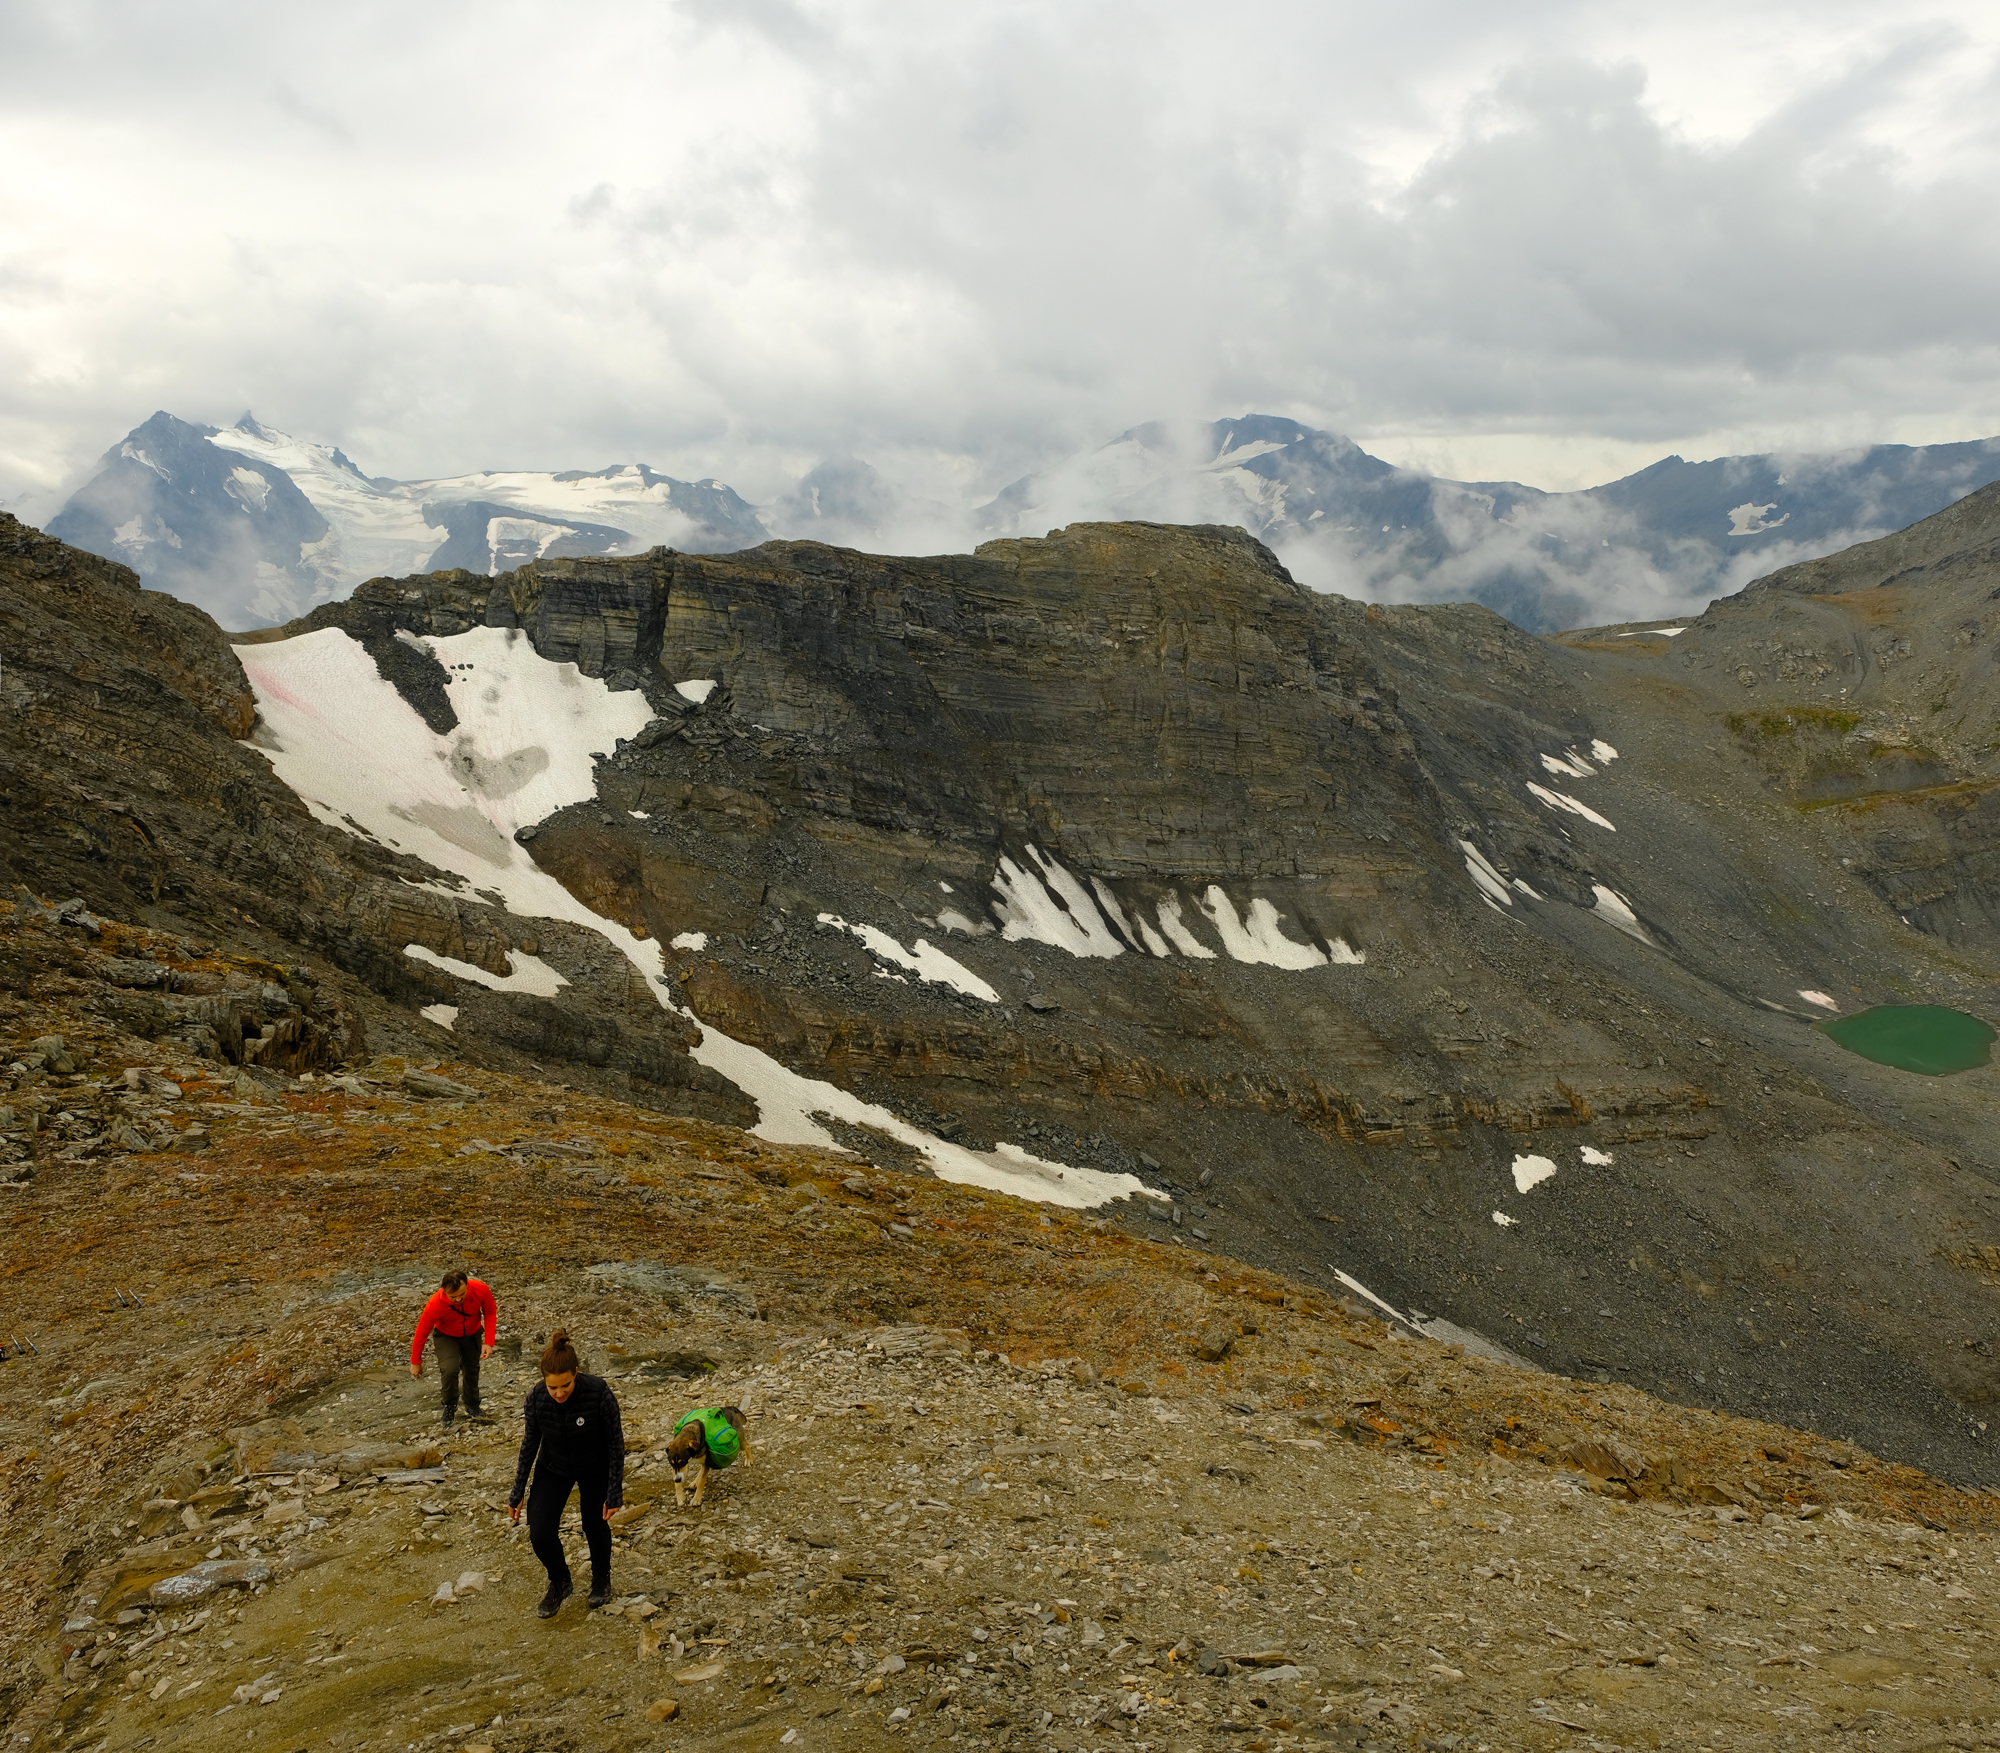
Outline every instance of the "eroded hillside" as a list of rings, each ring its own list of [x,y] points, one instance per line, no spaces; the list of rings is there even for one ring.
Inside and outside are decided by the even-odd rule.
[[[316,985],[203,940],[25,901],[2,911],[10,1219],[0,1291],[9,1396],[0,1453],[10,1539],[0,1619],[10,1732],[33,1748],[462,1746],[494,1748],[921,1744],[1077,1748],[1113,1744],[1461,1748],[1674,1745],[1693,1724],[1740,1747],[1811,1748],[1842,1727],[1908,1744],[2000,1745],[1991,1651],[1995,1501],[1813,1435],[1663,1404],[1629,1387],[1564,1379],[1395,1332],[1369,1313],[1171,1236],[1140,1240],[1099,1219],[503,1073],[355,1053],[341,1070],[281,1064],[270,1046],[226,1067],[183,1038],[132,1033],[134,995],[207,997],[209,1013],[278,985],[301,1020],[327,1011]],[[513,1418],[540,1337],[564,1323],[623,1399],[631,1441],[610,1608],[534,1619],[540,1572],[500,1512],[512,1476]],[[498,1290],[503,1326],[484,1395],[496,1422],[446,1433],[402,1360],[416,1310],[443,1263],[466,1260]],[[676,1511],[657,1448],[678,1410],[722,1399],[750,1413],[751,1461],[716,1478],[703,1508]]]

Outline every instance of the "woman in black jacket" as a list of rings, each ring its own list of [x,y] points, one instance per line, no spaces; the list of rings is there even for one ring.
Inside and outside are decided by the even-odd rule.
[[[582,1523],[591,1559],[590,1609],[600,1607],[610,1598],[611,1537],[606,1512],[621,1507],[624,1448],[619,1406],[610,1386],[601,1377],[579,1373],[578,1358],[565,1329],[558,1329],[540,1359],[542,1380],[526,1396],[524,1436],[509,1506],[510,1519],[518,1524],[525,1493],[531,1546],[549,1574],[549,1589],[536,1611],[541,1618],[552,1617],[574,1588],[559,1532],[560,1519],[572,1490],[578,1490]],[[531,1466],[534,1473],[532,1493],[527,1492]]]

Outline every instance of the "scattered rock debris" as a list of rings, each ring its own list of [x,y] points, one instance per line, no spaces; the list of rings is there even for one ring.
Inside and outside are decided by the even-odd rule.
[[[0,1475],[11,1539],[0,1567],[0,1705],[23,1749],[217,1746],[535,1750],[665,1745],[1092,1747],[1568,1748],[1682,1744],[1816,1748],[1847,1728],[1887,1745],[1996,1745],[1994,1503],[1841,1443],[1536,1372],[1395,1333],[1355,1308],[1199,1252],[982,1192],[465,1066],[380,1059],[240,1086],[241,1070],[126,1032],[68,990],[27,981],[8,1018],[10,1146],[33,1172],[10,1192],[0,1331],[34,1341],[7,1353]],[[566,1324],[622,1397],[631,1447],[609,1607],[535,1620],[541,1571],[505,1514],[518,1409],[541,1337]],[[483,1382],[489,1421],[438,1427],[432,1377],[408,1377],[407,1334],[442,1269],[464,1262],[497,1288],[503,1329]],[[722,1400],[748,1414],[749,1459],[714,1479],[704,1508],[676,1511],[661,1449],[679,1410]],[[155,1139],[202,1126],[200,1159],[122,1145],[115,1124]],[[148,934],[107,926],[130,957]]]

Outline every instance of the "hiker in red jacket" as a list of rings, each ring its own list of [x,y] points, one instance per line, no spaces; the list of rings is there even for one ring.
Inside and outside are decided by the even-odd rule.
[[[484,1419],[479,1390],[479,1365],[494,1349],[497,1327],[497,1303],[488,1285],[458,1269],[445,1274],[440,1289],[429,1298],[417,1324],[410,1353],[410,1371],[414,1378],[422,1375],[421,1354],[427,1337],[433,1337],[441,1381],[441,1422],[447,1429],[453,1424],[463,1377],[465,1410],[469,1419]]]

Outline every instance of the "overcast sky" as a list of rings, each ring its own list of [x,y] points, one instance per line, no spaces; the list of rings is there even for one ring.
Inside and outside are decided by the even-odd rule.
[[[857,454],[918,491],[957,501],[1149,418],[1277,412],[1350,433],[1379,454],[1457,476],[1585,486],[1664,455],[2000,434],[2000,11],[1989,0],[1613,3],[1284,4],[725,0],[590,5],[6,3],[0,17],[10,69],[0,147],[0,506],[45,519],[107,446],[156,408],[222,424],[241,413],[344,446],[367,471],[404,477],[643,460],[770,500],[819,459]]]

